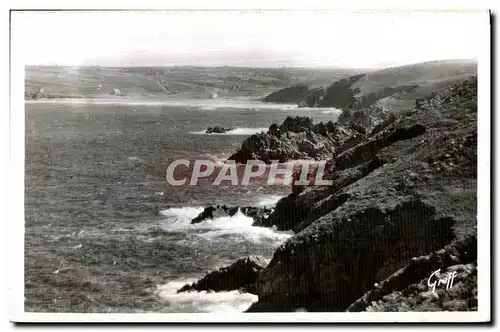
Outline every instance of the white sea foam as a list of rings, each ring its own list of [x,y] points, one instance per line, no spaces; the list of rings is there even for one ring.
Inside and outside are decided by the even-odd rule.
[[[342,110],[336,109],[325,109],[327,110],[322,110],[322,113],[325,114],[339,114],[343,111]]]
[[[176,280],[157,286],[156,294],[161,298],[170,303],[170,307],[172,308],[172,312],[244,312],[254,302],[258,299],[257,295],[246,293],[241,293],[237,290],[228,292],[213,292],[209,293],[205,291],[197,292],[187,292],[177,293],[177,290],[187,283],[191,283],[197,280]]]
[[[294,233],[290,232],[279,232],[274,229],[265,227],[258,227],[252,226],[254,220],[240,212],[231,217],[222,217],[211,220],[207,220],[195,225],[199,229],[207,230],[206,232],[197,234],[199,236],[209,240],[216,240],[223,237],[230,236],[233,241],[272,242],[278,245],[290,237]]]
[[[160,211],[159,214],[168,217],[172,217],[174,218],[181,223],[183,223],[187,220],[189,224],[189,221],[196,217],[197,215],[203,211],[203,207],[184,207],[180,208],[171,208],[164,210]]]
[[[260,207],[264,207],[265,206],[269,207],[276,204],[283,196],[273,195],[271,196],[267,196],[262,198],[258,201],[256,205]]]
[[[274,228],[252,226],[254,220],[239,211],[234,215],[205,220],[199,223],[191,224],[191,220],[204,210],[202,207],[187,207],[183,208],[174,208],[162,211],[159,213],[168,218],[162,226],[166,231],[183,231],[189,233],[193,236],[211,241],[229,237],[236,242],[251,241],[257,243],[263,242],[278,245],[293,235],[292,231],[278,231]]]

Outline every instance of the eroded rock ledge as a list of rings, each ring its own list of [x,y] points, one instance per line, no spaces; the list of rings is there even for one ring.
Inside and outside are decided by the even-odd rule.
[[[231,207],[224,205],[209,205],[197,216],[191,220],[191,224],[194,224],[202,222],[206,220],[211,220],[218,217],[224,217],[228,216],[231,217],[235,215],[239,212],[246,216],[254,219],[254,225],[259,226],[262,224],[262,219],[266,217],[272,212],[272,208],[264,207],[244,206],[240,207],[236,206]]]
[[[216,133],[225,133],[234,129],[235,128],[230,128],[219,126],[213,126],[215,127],[210,127],[206,129],[205,133],[209,134]]]
[[[264,259],[256,256],[251,256],[239,259],[230,265],[219,269],[210,273],[193,284],[186,284],[176,292],[179,293],[189,291],[215,291],[213,292],[238,290],[249,293],[256,294],[255,283],[259,274],[267,263]]]

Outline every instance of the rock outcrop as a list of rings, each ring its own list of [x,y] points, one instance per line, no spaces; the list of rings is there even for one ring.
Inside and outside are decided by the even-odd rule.
[[[337,122],[345,126],[356,126],[362,130],[360,131],[366,131],[370,132],[374,128],[385,121],[395,118],[395,114],[380,106],[372,106],[372,107],[356,110],[347,109],[343,111],[339,116]]]
[[[473,77],[418,102],[418,107],[390,120],[383,121],[358,143],[336,154],[328,164],[330,168],[329,177],[333,182],[332,187],[308,188],[297,195],[291,195],[279,201],[273,213],[262,221],[267,225],[275,224],[281,229],[292,229],[298,233],[277,249],[271,261],[261,273],[256,284],[259,301],[253,304],[247,311],[294,311],[300,308],[310,311],[345,311],[352,305],[359,310],[391,310],[399,303],[407,303],[409,310],[423,308],[406,297],[414,291],[422,292],[422,275],[437,267],[458,271],[460,286],[456,296],[466,295],[467,300],[455,303],[453,294],[438,296],[446,302],[436,305],[458,311],[477,307],[475,295],[477,287],[474,278],[465,283],[465,276],[475,276],[473,249],[468,249],[461,253],[456,244],[476,238],[477,192],[477,78]],[[373,292],[373,284],[386,285],[383,280],[394,280],[389,276],[399,273],[404,275],[416,270],[421,271],[412,278],[396,277],[399,283],[383,286],[384,292]],[[430,263],[414,263],[413,257],[426,256],[433,252],[439,253],[428,259]],[[450,245],[460,252],[451,256],[440,251]]]
[[[224,133],[232,130],[235,128],[228,128],[220,126],[213,126],[215,127],[210,127],[204,132],[209,134],[212,133]]]
[[[291,160],[323,160],[331,158],[333,154],[338,153],[344,148],[354,145],[362,140],[364,135],[347,127],[331,122],[314,124],[311,118],[305,117],[287,117],[279,127],[277,124],[272,124],[267,133],[254,134],[246,139],[239,150],[228,158],[228,160],[234,160],[238,163],[245,163],[249,160],[261,160],[269,165],[273,160],[277,160],[281,163]]]
[[[192,219],[191,224],[194,224],[202,222],[206,220],[212,219],[220,217],[231,217],[235,215],[239,212],[249,217],[254,219],[254,224],[259,227],[262,223],[262,219],[266,217],[272,212],[272,208],[262,207],[247,206],[241,207],[229,207],[225,205],[212,205],[204,208],[204,210],[196,217]]]
[[[266,262],[261,258],[255,256],[251,256],[239,259],[230,265],[219,269],[210,273],[193,284],[186,284],[176,292],[179,293],[189,291],[212,291],[216,292],[225,291],[239,290],[250,293],[256,294],[255,283],[260,272],[264,269]]]

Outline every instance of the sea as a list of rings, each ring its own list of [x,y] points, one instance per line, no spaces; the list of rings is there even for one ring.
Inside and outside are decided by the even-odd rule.
[[[258,299],[256,295],[238,292],[186,292],[177,294],[177,290],[186,283],[195,281],[213,270],[229,264],[242,257],[254,254],[270,260],[275,249],[294,234],[251,225],[253,220],[240,213],[195,224],[189,223],[208,204],[224,204],[231,206],[271,206],[291,192],[289,187],[252,184],[245,186],[222,186],[200,185],[176,189],[166,184],[165,167],[170,162],[179,158],[191,160],[202,157],[222,162],[239,148],[246,136],[266,130],[271,123],[280,123],[288,116],[309,116],[317,122],[336,120],[339,110],[298,108],[294,105],[268,104],[253,100],[151,100],[147,98],[130,100],[118,99],[39,100],[25,101],[25,312],[88,312],[95,313],[242,312]],[[217,125],[235,129],[223,134],[204,134],[204,129]]]

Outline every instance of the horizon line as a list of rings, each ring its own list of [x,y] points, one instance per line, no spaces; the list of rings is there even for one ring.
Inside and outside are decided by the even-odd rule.
[[[267,67],[265,66],[231,65],[215,65],[211,64],[203,65],[188,64],[182,65],[157,65],[153,64],[135,65],[110,65],[88,64],[29,64],[25,65],[25,68],[32,67],[72,67],[95,68],[235,68],[258,69],[286,69],[327,70],[357,70],[361,71],[380,70],[399,67],[436,62],[459,61],[477,63],[477,58],[450,58],[446,59],[442,59],[428,60],[420,62],[413,62],[402,64],[397,64],[384,66],[364,67],[336,66],[319,66],[315,67],[311,66],[296,66],[292,65],[282,66],[271,66]]]

